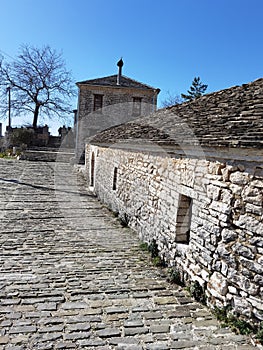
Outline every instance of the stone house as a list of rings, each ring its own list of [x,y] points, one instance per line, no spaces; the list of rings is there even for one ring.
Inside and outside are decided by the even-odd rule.
[[[80,157],[83,152],[85,145],[85,140],[99,132],[108,128],[128,121],[136,118],[142,115],[147,115],[156,110],[157,104],[157,97],[160,90],[127,77],[122,74],[123,61],[121,59],[117,64],[119,68],[117,74],[95,79],[82,81],[77,83],[78,89],[78,109],[75,117],[76,139],[76,157]]]
[[[134,229],[143,241],[150,243],[154,241],[158,244],[159,255],[168,266],[172,266],[186,283],[201,287],[206,296],[208,304],[220,307],[230,306],[236,314],[252,319],[256,322],[263,321],[263,146],[263,78],[250,83],[206,95],[193,101],[160,110],[152,114],[109,129],[96,135],[86,147],[86,162],[85,169],[89,184],[94,193]]]

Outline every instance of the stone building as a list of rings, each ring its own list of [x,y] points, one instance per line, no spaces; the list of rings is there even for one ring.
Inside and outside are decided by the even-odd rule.
[[[157,243],[160,256],[166,264],[178,271],[185,282],[199,287],[205,292],[208,303],[219,307],[230,306],[236,314],[252,319],[256,322],[263,320],[263,141],[263,78],[250,83],[206,95],[190,102],[160,110],[148,116],[114,127],[95,136],[86,147],[86,172],[90,186],[94,193],[134,229],[143,241]]]
[[[84,140],[107,128],[123,123],[136,118],[142,115],[147,115],[156,110],[157,102],[157,97],[160,90],[127,77],[122,74],[123,60],[118,61],[118,74],[95,79],[78,82],[77,85],[79,90],[78,97],[78,108],[75,119],[76,129],[76,155],[78,158],[84,149],[85,143]]]

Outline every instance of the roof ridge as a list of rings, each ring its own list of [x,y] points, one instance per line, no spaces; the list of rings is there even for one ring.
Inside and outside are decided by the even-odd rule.
[[[141,88],[145,88],[154,90],[158,90],[158,89],[134,79],[124,75],[121,76],[121,78],[124,78],[124,82],[120,83],[120,85],[117,85],[117,78],[118,74],[113,74],[115,75],[111,75],[98,78],[90,79],[82,81],[80,81],[75,84],[80,85],[91,84],[89,85],[95,84],[93,85],[108,86],[127,87]],[[110,80],[114,80],[116,77],[116,83],[114,83]],[[134,86],[129,86],[129,82],[134,84],[132,85]],[[125,83],[126,80],[126,85]]]

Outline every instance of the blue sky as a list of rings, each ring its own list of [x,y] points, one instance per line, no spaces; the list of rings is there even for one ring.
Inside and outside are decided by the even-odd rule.
[[[207,93],[252,81],[263,76],[263,0],[257,0],[100,0],[1,0],[0,25],[0,53],[15,57],[21,44],[29,44],[40,47],[48,44],[54,49],[62,52],[68,69],[72,71],[75,81],[90,79],[117,73],[116,63],[122,56],[124,61],[123,74],[147,84],[160,88],[159,103],[166,98],[168,90],[172,95],[186,92],[195,76],[200,76],[203,83],[208,84]]]

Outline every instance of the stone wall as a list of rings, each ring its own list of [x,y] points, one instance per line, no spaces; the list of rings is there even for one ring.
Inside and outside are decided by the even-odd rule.
[[[108,115],[107,110],[108,109],[104,107],[121,104],[126,104],[124,112],[131,117],[132,115],[132,103],[134,97],[141,97],[144,105],[142,111],[142,115],[148,115],[156,110],[156,93],[150,89],[148,90],[130,88],[98,86],[85,85],[80,87],[79,94],[79,120],[88,116],[95,119],[90,119],[95,123],[91,125],[96,127],[98,121],[97,119],[101,112],[103,114],[104,110],[100,111],[92,116],[89,116],[93,112],[94,100],[94,94],[99,94],[103,95],[103,106],[106,112],[105,114]],[[112,124],[117,125],[130,119],[125,119],[125,114],[123,117],[118,108],[117,115],[119,119],[117,120],[118,124]],[[109,124],[108,127],[113,125]],[[106,119],[104,123],[107,123]]]
[[[157,100],[157,92],[153,89],[141,89],[135,88],[103,86],[81,85],[79,91],[78,114],[78,154],[82,153],[87,139],[99,132],[109,128],[138,118],[138,114],[136,115],[133,114],[133,97],[141,98],[141,110],[140,115],[148,115],[156,110]],[[96,111],[93,110],[94,104],[94,94],[103,95],[103,107]]]
[[[149,243],[155,238],[162,259],[170,266],[174,266],[180,272],[187,284],[196,281],[204,288],[209,303],[220,307],[230,305],[236,313],[258,321],[263,319],[263,226],[262,217],[263,159],[259,150],[247,149],[222,149],[214,154],[208,149],[204,150],[205,158],[183,157],[175,153],[172,156],[163,151],[154,154],[150,152],[140,152],[115,145],[110,148],[88,145],[86,152],[86,170],[89,181],[93,178],[93,189],[100,199],[116,212],[136,230],[142,240]]]

